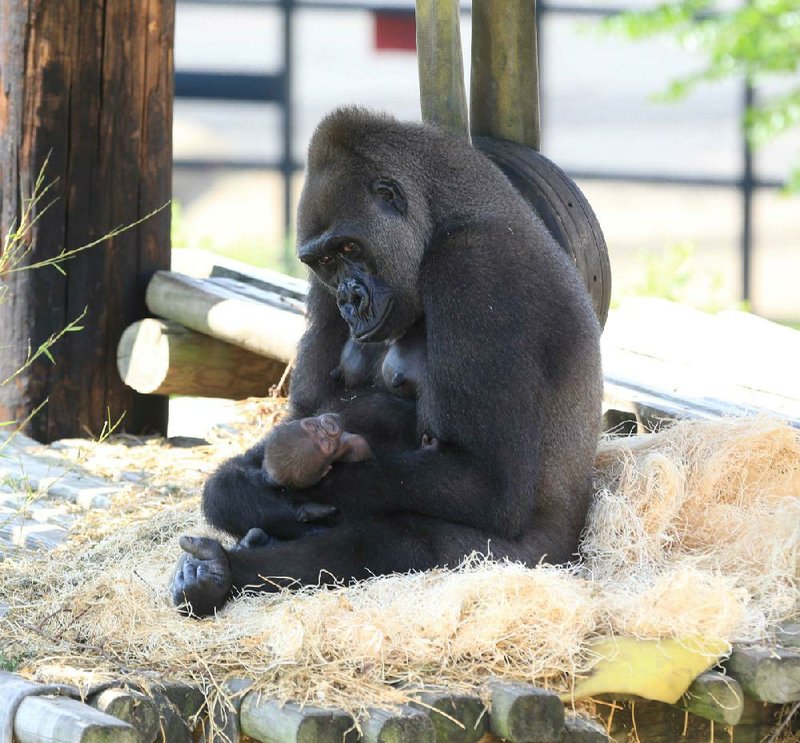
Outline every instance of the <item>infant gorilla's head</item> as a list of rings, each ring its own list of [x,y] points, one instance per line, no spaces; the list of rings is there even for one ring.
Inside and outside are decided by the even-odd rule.
[[[343,428],[338,414],[326,413],[322,415],[280,424],[274,428],[266,443],[263,464],[263,468],[274,483],[295,488],[304,488],[315,484],[327,474],[338,454]]]

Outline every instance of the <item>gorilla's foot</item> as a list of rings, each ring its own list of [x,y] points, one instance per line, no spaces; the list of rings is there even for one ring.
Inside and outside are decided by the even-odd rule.
[[[170,585],[173,601],[181,612],[191,616],[200,617],[211,615],[218,609],[222,607],[229,596],[232,585],[232,575],[227,553],[218,541],[205,537],[192,537],[184,535],[179,538],[180,547],[184,550],[176,565]]]

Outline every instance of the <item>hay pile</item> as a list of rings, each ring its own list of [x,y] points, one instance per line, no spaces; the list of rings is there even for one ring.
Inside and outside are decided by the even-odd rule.
[[[474,688],[489,676],[512,677],[563,690],[593,663],[586,642],[600,634],[621,633],[647,637],[703,637],[713,641],[768,641],[771,627],[800,615],[800,433],[777,421],[762,419],[683,423],[655,435],[601,443],[597,461],[597,498],[586,534],[584,564],[566,569],[497,564],[475,557],[454,570],[377,578],[339,589],[245,598],[230,605],[215,620],[197,621],[180,618],[170,604],[165,584],[177,553],[176,534],[199,531],[196,498],[176,504],[147,521],[117,531],[90,549],[68,545],[57,552],[0,564],[0,598],[13,608],[0,624],[0,653],[25,656],[30,671],[55,662],[97,670],[98,678],[126,676],[142,680],[162,676],[202,682],[210,690],[229,677],[249,677],[274,696],[358,710],[368,704],[398,702],[403,692],[385,682],[444,683],[456,688]]]

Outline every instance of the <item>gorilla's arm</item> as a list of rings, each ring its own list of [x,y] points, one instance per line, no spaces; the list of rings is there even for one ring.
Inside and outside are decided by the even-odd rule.
[[[335,504],[344,512],[358,514],[417,513],[511,537],[544,526],[548,502],[535,500],[542,481],[542,414],[546,409],[558,415],[555,402],[575,377],[582,386],[596,383],[586,378],[587,360],[593,357],[591,332],[580,329],[587,324],[577,308],[552,286],[552,275],[569,271],[559,262],[547,267],[548,283],[533,273],[507,272],[497,263],[493,248],[502,240],[510,251],[532,249],[526,245],[514,245],[506,227],[491,224],[454,231],[429,249],[420,269],[420,291],[425,300],[428,354],[427,378],[419,400],[420,431],[439,440],[439,450],[394,452],[355,467],[339,466],[324,480],[303,492],[302,497]],[[581,520],[585,493],[568,491],[588,488],[588,481],[575,488],[564,480],[566,502],[575,502],[576,522]],[[540,306],[552,307],[558,319],[557,325],[541,317]],[[453,256],[458,254],[458,271],[453,271]],[[564,542],[573,540],[571,527]]]
[[[347,327],[340,316],[334,299],[312,276],[307,297],[307,316],[309,323],[299,345],[292,376],[290,400],[291,404],[290,419],[308,417],[319,411],[323,402],[336,398],[341,390],[341,384],[331,376],[331,371],[338,367],[342,350],[349,337]]]
[[[333,504],[320,504],[308,495],[308,488],[299,493],[270,484],[262,467],[265,444],[263,439],[248,451],[223,463],[206,482],[202,499],[205,518],[214,527],[240,538],[254,527],[265,529],[270,535],[283,539],[294,539],[318,531],[319,525],[328,526],[337,509]],[[309,410],[310,415],[326,412],[340,413],[345,430],[364,435],[379,457],[388,449],[402,447],[413,449],[416,439],[416,408],[414,403],[379,391],[350,391],[344,398],[338,396],[318,408]],[[339,470],[338,464],[331,475]]]

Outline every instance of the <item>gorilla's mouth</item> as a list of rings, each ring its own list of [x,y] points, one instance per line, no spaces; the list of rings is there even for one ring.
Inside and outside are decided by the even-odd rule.
[[[381,315],[371,323],[365,327],[363,322],[351,323],[351,334],[354,340],[361,342],[368,342],[374,339],[381,331],[387,323],[392,311],[394,304],[394,299],[390,298],[383,306],[383,311]],[[377,340],[383,340],[383,338],[377,338]]]

